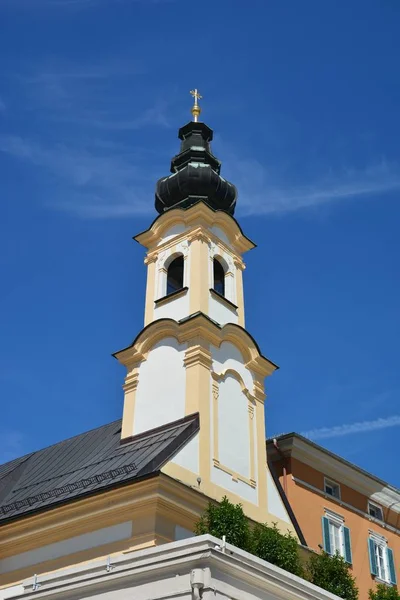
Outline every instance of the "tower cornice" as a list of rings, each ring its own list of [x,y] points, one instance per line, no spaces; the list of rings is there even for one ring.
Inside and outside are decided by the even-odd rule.
[[[236,219],[225,212],[221,210],[215,210],[211,208],[204,202],[200,201],[188,209],[174,208],[169,210],[157,217],[146,231],[140,233],[133,238],[139,243],[147,248],[151,248],[158,244],[162,244],[164,234],[172,227],[180,223],[185,227],[189,227],[193,226],[197,228],[203,224],[206,228],[215,227],[221,228],[229,240],[232,247],[236,252],[241,254],[252,249],[256,246],[243,232]]]
[[[152,322],[142,330],[130,346],[115,353],[112,355],[122,364],[131,368],[146,359],[147,354],[156,343],[167,337],[174,337],[180,344],[199,338],[219,348],[224,341],[234,343],[242,353],[246,366],[261,377],[269,376],[280,367],[262,355],[258,346],[253,337],[242,327],[236,324],[229,323],[221,327],[201,312],[190,316],[179,322],[172,319],[162,319]]]

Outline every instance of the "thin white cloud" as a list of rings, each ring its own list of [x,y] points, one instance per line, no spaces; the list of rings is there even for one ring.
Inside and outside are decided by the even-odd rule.
[[[381,195],[400,190],[400,165],[383,161],[360,170],[350,169],[334,172],[331,168],[327,176],[316,176],[314,182],[295,185],[282,185],[281,180],[285,178],[284,173],[277,177],[259,162],[252,160],[241,160],[229,155],[224,162],[224,174],[236,184],[239,193],[238,210],[241,215],[269,215],[286,213],[325,205],[329,203],[354,199],[363,199],[377,194]]]
[[[339,437],[356,434],[369,432],[377,430],[400,426],[400,415],[394,415],[386,418],[379,418],[375,420],[358,422],[331,427],[326,427],[310,430],[302,433],[303,436],[313,440],[318,440]]]
[[[135,153],[129,154],[115,144],[108,148],[106,144],[92,144],[86,147],[61,144],[49,147],[45,147],[33,141],[16,136],[0,135],[0,151],[8,155],[45,170],[54,178],[54,193],[50,194],[50,183],[46,182],[49,186],[49,193],[54,199],[46,204],[53,209],[64,210],[86,218],[107,218],[141,214],[152,211],[151,191],[154,187],[155,174],[147,172],[142,168]]]
[[[169,128],[170,120],[167,114],[171,105],[171,99],[161,97],[152,99],[152,105],[146,105],[143,93],[138,101],[134,79],[145,73],[146,69],[140,61],[131,58],[120,61],[109,60],[100,64],[86,64],[82,65],[55,63],[44,65],[28,73],[14,75],[15,80],[21,87],[26,99],[27,110],[37,112],[42,120],[75,126],[79,134],[85,129],[90,128],[112,132],[137,130],[147,126]]]
[[[2,135],[0,139],[0,151],[9,155],[45,169],[58,179],[57,200],[47,204],[53,208],[66,210],[85,218],[118,218],[150,212],[153,208],[152,196],[156,179],[164,172],[162,168],[150,168],[139,159],[140,152],[129,152],[106,140],[98,140],[98,145],[93,140],[87,147],[82,143],[75,145],[62,144],[45,146],[19,136]],[[238,211],[243,215],[273,215],[308,209],[332,202],[365,197],[375,194],[383,194],[400,189],[400,170],[397,166],[384,163],[361,171],[353,171],[338,175],[324,182],[295,189],[266,185],[267,176],[261,166],[256,163],[247,163],[246,177],[238,168],[231,178],[239,188]],[[147,118],[145,113],[142,125],[146,126]]]

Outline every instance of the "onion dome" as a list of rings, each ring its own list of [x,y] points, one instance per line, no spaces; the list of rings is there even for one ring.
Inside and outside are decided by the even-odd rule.
[[[237,195],[237,191],[235,186],[220,176],[221,163],[211,152],[210,142],[213,138],[213,131],[205,124],[196,120],[201,110],[197,102],[199,95],[196,90],[193,94],[195,98],[195,103],[192,109],[194,120],[179,129],[178,137],[181,141],[180,152],[171,160],[171,175],[161,178],[156,184],[155,207],[158,212],[162,213],[171,208],[187,208],[198,202],[203,201],[215,210],[222,210],[232,215],[234,213]]]

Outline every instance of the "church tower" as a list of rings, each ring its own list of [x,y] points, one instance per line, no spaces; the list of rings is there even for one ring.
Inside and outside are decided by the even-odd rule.
[[[213,499],[220,500],[225,494],[234,502],[240,502],[248,516],[257,521],[282,521],[286,530],[291,526],[267,467],[265,438],[264,379],[278,367],[262,355],[256,341],[246,329],[243,286],[244,254],[255,247],[234,218],[237,195],[236,187],[221,176],[221,163],[211,152],[212,130],[198,119],[200,114],[199,93],[194,90],[193,120],[179,130],[180,152],[171,160],[171,174],[159,180],[156,187],[155,207],[159,215],[147,230],[134,237],[146,250],[147,278],[144,327],[131,345],[114,355],[128,369],[124,385],[124,405],[121,438],[122,444],[145,432],[198,413],[200,430],[163,468],[163,472]]]

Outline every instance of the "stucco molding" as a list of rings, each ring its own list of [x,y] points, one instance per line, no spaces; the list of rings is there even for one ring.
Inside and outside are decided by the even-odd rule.
[[[397,528],[387,523],[373,517],[366,512],[361,510],[346,502],[342,500],[325,493],[323,490],[316,487],[303,480],[296,477],[292,475],[292,479],[294,483],[311,491],[323,497],[331,502],[336,504],[341,507],[345,508],[352,512],[357,514],[363,517],[369,521],[384,529],[392,532],[400,535],[400,529]],[[327,508],[326,508],[324,506],[324,510],[332,510]]]
[[[255,459],[256,438],[254,427],[254,411],[256,400],[254,396],[248,390],[241,375],[235,369],[229,368],[221,373],[211,372],[212,382],[213,412],[213,466],[230,475],[233,481],[240,481],[248,485],[253,488],[257,487],[256,473],[257,467]],[[239,384],[244,397],[247,401],[247,405],[249,434],[249,464],[250,472],[249,477],[230,468],[220,462],[219,451],[219,412],[218,408],[219,394],[219,385],[229,377],[234,378]]]
[[[205,535],[142,550],[112,556],[112,569],[106,569],[107,559],[97,560],[53,573],[43,574],[40,578],[40,587],[34,592],[34,577],[23,581],[24,595],[14,595],[15,600],[34,598],[38,599],[53,598],[57,600],[67,597],[107,594],[116,589],[126,590],[129,595],[135,596],[135,586],[150,585],[145,596],[151,600],[156,600],[167,597],[174,598],[191,596],[191,572],[196,569],[204,597],[212,596],[241,599],[248,598],[269,598],[273,600],[337,600],[336,596],[298,577],[229,544],[222,545],[222,541],[212,536]]]
[[[223,342],[230,342],[238,348],[243,355],[246,368],[262,377],[270,375],[277,369],[276,365],[261,355],[252,337],[242,327],[229,323],[220,328],[204,315],[199,314],[182,322],[178,322],[171,319],[162,319],[152,322],[142,330],[135,340],[132,345],[114,354],[115,358],[122,364],[126,366],[131,366],[146,358],[147,353],[161,340],[172,336],[181,344],[199,338],[219,348]]]
[[[201,202],[185,210],[177,209],[172,209],[164,213],[157,218],[147,230],[137,235],[134,239],[147,248],[152,247],[158,243],[162,242],[163,237],[167,231],[175,225],[180,224],[189,228],[200,224],[205,228],[217,227],[221,229],[227,237],[237,253],[241,254],[255,247],[255,244],[248,238],[243,233],[235,219],[223,211],[214,211],[205,204]]]
[[[400,512],[400,493],[390,487],[367,473],[348,463],[342,459],[295,435],[279,440],[279,446],[283,452],[319,471],[325,475],[355,490],[370,499],[385,507],[398,513]]]
[[[184,364],[186,368],[199,364],[207,368],[211,369],[212,363],[212,356],[210,351],[201,344],[197,344],[191,346],[186,350],[184,360]]]

